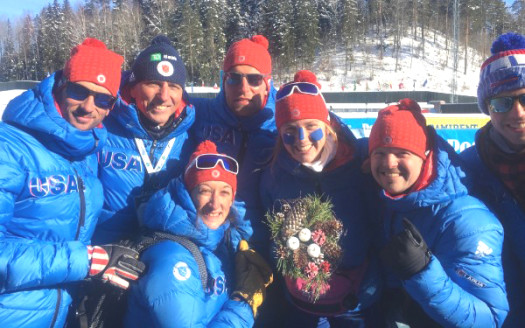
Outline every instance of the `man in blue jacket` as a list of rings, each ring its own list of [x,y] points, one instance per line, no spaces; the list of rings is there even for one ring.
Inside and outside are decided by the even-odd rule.
[[[194,109],[189,103],[188,96],[184,89],[186,77],[186,69],[180,56],[167,37],[160,35],[152,40],[151,44],[138,55],[132,66],[131,74],[125,74],[121,88],[121,99],[116,103],[115,108],[104,122],[108,130],[108,139],[104,148],[98,154],[100,170],[99,176],[104,187],[104,206],[93,239],[96,244],[104,244],[132,236],[139,231],[139,218],[142,206],[154,192],[166,186],[171,179],[181,174],[194,147],[188,141],[187,131],[194,121]]]
[[[275,91],[271,77],[272,68],[270,55],[268,51],[268,41],[263,35],[256,35],[248,39],[239,40],[231,45],[224,59],[222,88],[215,99],[193,99],[196,112],[195,123],[191,131],[197,143],[206,140],[211,140],[216,144],[219,151],[237,159],[240,166],[238,192],[236,196],[236,207],[242,212],[246,209],[244,228],[244,237],[248,238],[253,233],[250,243],[259,253],[267,257],[269,253],[263,249],[268,245],[269,236],[266,232],[267,228],[263,222],[264,215],[259,199],[258,190],[261,168],[268,164],[277,136],[274,117],[275,111]]]
[[[97,178],[96,151],[102,147],[106,139],[106,129],[100,124],[108,114],[116,101],[123,57],[109,50],[100,40],[89,38],[73,49],[63,70],[54,73],[39,84],[11,101],[4,112],[0,132],[0,327],[63,327],[76,285],[90,274],[125,288],[130,280],[136,279],[140,270],[127,270],[136,267],[136,252],[112,245],[97,247],[88,246],[102,206],[102,186]],[[123,262],[130,263],[128,269],[121,266]]]
[[[384,242],[380,259],[391,274],[389,282],[401,285],[407,295],[404,316],[411,327],[501,327],[508,311],[501,261],[503,238],[503,228],[495,216],[477,199],[468,195],[466,188],[460,180],[465,176],[459,165],[459,158],[449,144],[435,133],[435,129],[426,126],[426,122],[417,103],[410,99],[402,99],[398,105],[390,106],[380,111],[371,131],[369,142],[372,175],[382,188],[381,197],[385,208],[382,217],[382,230],[384,234]],[[400,305],[390,302],[390,307]]]
[[[503,327],[522,327],[525,322],[525,244],[525,36],[509,33],[497,38],[491,47],[492,55],[481,65],[480,80],[478,87],[478,105],[483,113],[490,115],[490,121],[476,133],[475,145],[465,150],[461,155],[465,162],[469,188],[471,192],[485,202],[501,222],[505,230],[505,237],[502,258],[510,310]]]

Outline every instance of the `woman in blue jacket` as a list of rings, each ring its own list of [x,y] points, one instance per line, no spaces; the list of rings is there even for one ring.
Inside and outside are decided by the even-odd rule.
[[[503,230],[498,220],[479,200],[468,195],[466,189],[460,180],[464,175],[458,164],[458,156],[446,141],[439,137],[431,127],[427,127],[419,106],[412,99],[402,99],[398,105],[390,106],[380,111],[371,131],[369,142],[372,175],[383,189],[381,196],[386,209],[382,217],[385,242],[380,257],[391,274],[392,282],[402,286],[408,295],[404,316],[411,327],[501,327],[508,311],[501,261]]]
[[[337,116],[329,114],[314,74],[308,71],[299,71],[295,76],[294,81],[281,87],[276,96],[276,123],[280,137],[275,151],[273,164],[264,171],[261,181],[261,193],[262,201],[267,210],[271,210],[279,199],[291,199],[310,194],[316,194],[332,201],[336,217],[341,220],[347,233],[342,239],[344,254],[342,261],[328,292],[314,304],[292,284],[288,282],[287,291],[294,309],[289,315],[284,327],[317,327],[326,326],[328,322],[331,327],[352,327],[373,326],[372,306],[380,296],[380,282],[376,261],[371,255],[372,240],[367,220],[371,214],[368,210],[366,192],[367,178],[361,171],[361,165],[366,156],[366,144],[357,140]]]
[[[252,327],[254,320],[254,315],[262,300],[265,288],[271,282],[272,276],[271,271],[260,257],[248,250],[240,251],[235,260],[235,268],[233,267],[234,255],[241,240],[240,236],[236,228],[238,217],[234,207],[232,207],[237,185],[236,178],[238,167],[236,160],[223,154],[217,154],[216,146],[211,141],[204,141],[192,156],[183,177],[171,181],[166,189],[160,191],[151,198],[146,208],[144,218],[144,226],[153,230],[158,230],[185,237],[197,245],[203,257],[209,275],[207,287],[203,289],[196,260],[189,250],[174,241],[165,241],[152,246],[144,252],[141,259],[146,263],[148,271],[131,290],[125,322],[126,327]]]

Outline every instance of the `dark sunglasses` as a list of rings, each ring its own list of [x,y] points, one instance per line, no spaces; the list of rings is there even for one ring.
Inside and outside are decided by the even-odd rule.
[[[320,93],[319,88],[314,84],[306,82],[298,82],[296,83],[286,84],[280,88],[276,95],[276,101],[278,101],[289,96],[293,94],[296,89],[299,92],[305,94],[314,95],[319,95]]]
[[[84,101],[88,96],[93,95],[95,105],[100,108],[106,110],[110,110],[114,105],[117,99],[117,98],[110,95],[101,93],[95,92],[79,84],[72,82],[67,81],[65,88],[66,97],[73,99],[77,101]]]
[[[516,100],[519,100],[520,104],[525,107],[525,94],[520,94],[522,95],[514,96],[510,96],[491,98],[489,101],[489,110],[494,112],[497,113],[505,113],[512,109],[513,106]]]
[[[251,74],[244,74],[231,72],[227,72],[229,73],[226,73],[226,83],[229,85],[238,85],[242,84],[242,78],[246,78],[249,85],[253,87],[259,87],[263,81],[266,76],[267,75],[253,73]]]
[[[201,154],[194,159],[196,169],[212,169],[216,167],[220,163],[225,170],[229,172],[234,174],[238,174],[239,169],[238,162],[233,158],[229,156],[220,154]],[[188,170],[189,169],[192,165],[188,166]]]

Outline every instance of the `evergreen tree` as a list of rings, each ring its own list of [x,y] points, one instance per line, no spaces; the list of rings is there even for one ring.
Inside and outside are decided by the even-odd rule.
[[[198,11],[192,8],[189,0],[185,0],[179,8],[174,17],[176,36],[176,44],[185,63],[185,65],[188,71],[188,77],[187,82],[194,83],[200,81],[200,73],[202,65],[202,56],[204,45],[204,35]]]
[[[243,38],[243,33],[246,29],[246,26],[242,25],[244,24],[243,16],[241,13],[241,6],[239,0],[226,0],[225,17],[226,20],[225,25],[225,35],[227,42],[226,46],[228,47],[234,42],[238,40]]]
[[[339,35],[340,35],[342,47],[345,53],[345,72],[350,71],[353,61],[353,47],[357,40],[356,34],[357,30],[358,19],[357,2],[354,0],[340,0],[338,6],[340,21]]]
[[[295,39],[296,66],[295,70],[308,68],[314,63],[315,55],[319,42],[319,36],[318,27],[319,21],[317,9],[314,0],[298,0],[294,2],[295,10],[294,20],[292,22],[292,27],[295,33],[294,37]]]
[[[202,0],[201,5],[201,12],[203,31],[204,42],[206,45],[203,49],[201,57],[202,67],[200,74],[201,80],[205,83],[212,85],[219,82],[219,78],[225,51],[226,39],[224,32],[224,28],[225,22],[223,18],[224,14],[223,8],[225,4],[215,0]]]
[[[17,58],[14,45],[12,27],[9,19],[7,22],[7,28],[6,35],[3,41],[2,40],[3,48],[2,55],[0,59],[0,81],[7,81],[16,80],[17,78],[16,74]]]

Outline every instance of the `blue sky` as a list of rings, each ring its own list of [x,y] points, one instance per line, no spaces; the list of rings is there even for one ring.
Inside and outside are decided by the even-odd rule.
[[[32,15],[39,13],[42,8],[53,2],[53,0],[0,0],[2,3],[0,6],[0,18],[10,18],[15,19],[26,13],[30,13]],[[78,3],[79,3],[83,0],[69,0],[73,7]],[[59,3],[63,4],[63,0],[59,0]]]
[[[16,18],[26,13],[29,13],[33,15],[39,12],[44,7],[54,0],[1,0],[2,4],[0,6],[0,18]],[[83,0],[70,0],[70,3],[74,6]],[[515,0],[505,0],[506,4],[509,5]],[[60,3],[63,3],[63,0],[59,0]]]

